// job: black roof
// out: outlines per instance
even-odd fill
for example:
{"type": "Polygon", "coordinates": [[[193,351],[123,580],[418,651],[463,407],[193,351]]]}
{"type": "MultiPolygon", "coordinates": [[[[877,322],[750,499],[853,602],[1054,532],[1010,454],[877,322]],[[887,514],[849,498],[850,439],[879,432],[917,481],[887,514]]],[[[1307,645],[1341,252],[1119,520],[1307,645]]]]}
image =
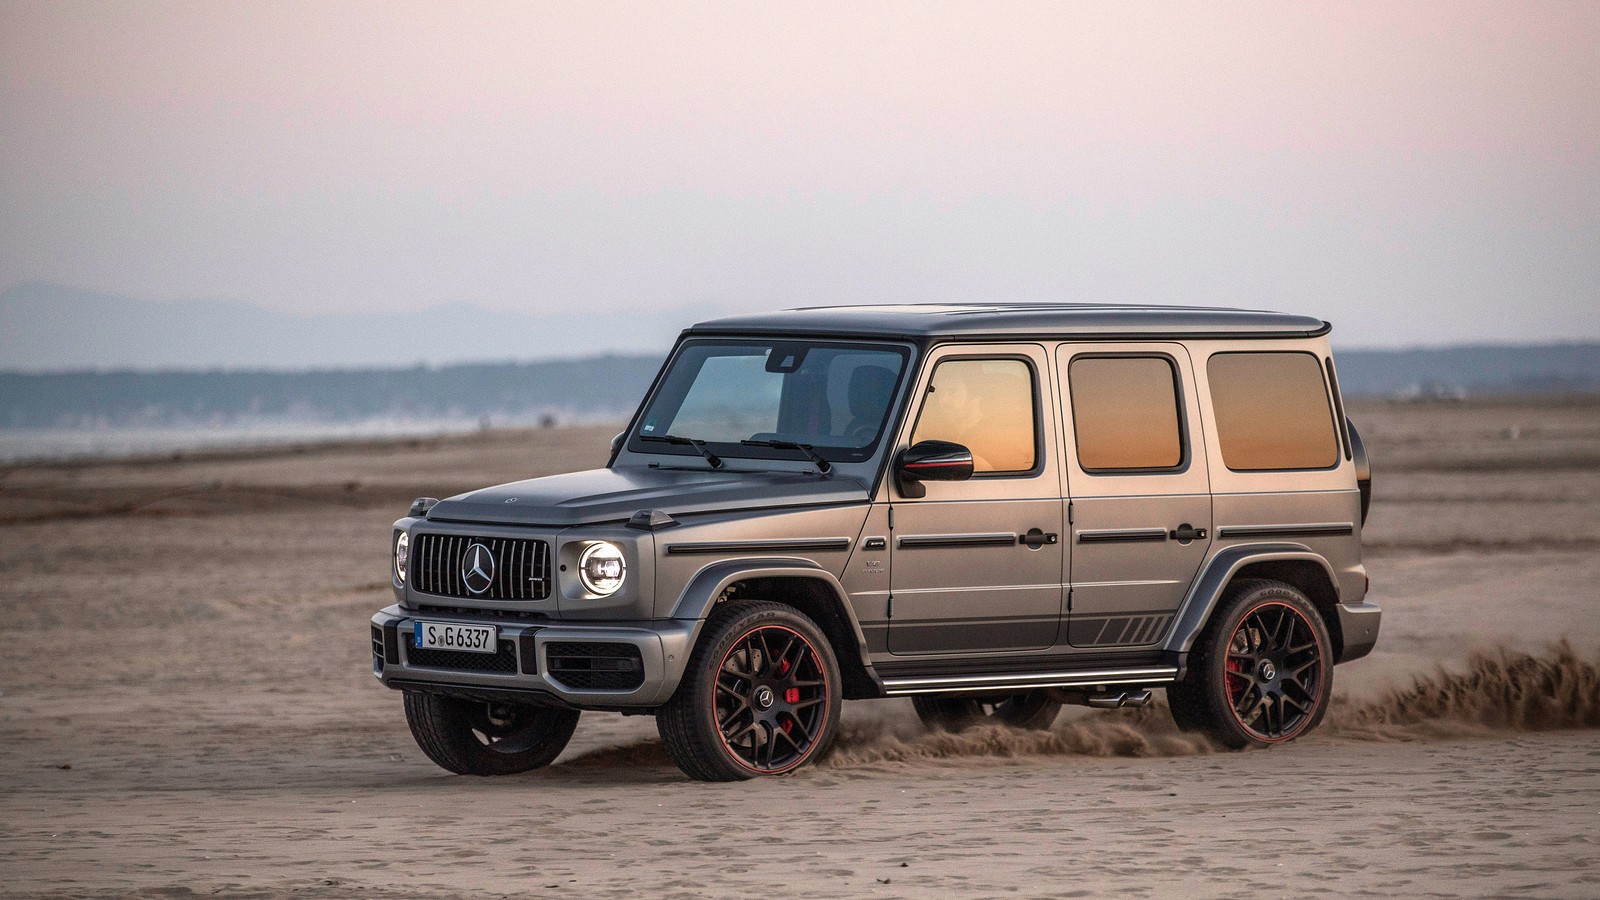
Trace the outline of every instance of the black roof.
{"type": "Polygon", "coordinates": [[[973,303],[812,307],[721,318],[695,325],[689,331],[696,334],[798,334],[840,337],[892,337],[917,339],[952,337],[1022,338],[1027,337],[1138,338],[1199,337],[1308,337],[1326,334],[1332,326],[1317,318],[1267,311],[1199,307],[1073,304],[973,303]]]}

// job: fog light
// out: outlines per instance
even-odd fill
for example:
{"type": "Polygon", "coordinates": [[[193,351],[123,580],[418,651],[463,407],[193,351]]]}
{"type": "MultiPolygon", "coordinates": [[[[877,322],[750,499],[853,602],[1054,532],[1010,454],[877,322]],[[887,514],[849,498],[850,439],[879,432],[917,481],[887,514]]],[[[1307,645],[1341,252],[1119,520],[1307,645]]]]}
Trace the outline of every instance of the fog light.
{"type": "Polygon", "coordinates": [[[586,548],[580,556],[578,568],[581,582],[587,591],[600,596],[608,596],[616,592],[625,581],[626,567],[621,548],[608,542],[597,542],[586,548]]]}

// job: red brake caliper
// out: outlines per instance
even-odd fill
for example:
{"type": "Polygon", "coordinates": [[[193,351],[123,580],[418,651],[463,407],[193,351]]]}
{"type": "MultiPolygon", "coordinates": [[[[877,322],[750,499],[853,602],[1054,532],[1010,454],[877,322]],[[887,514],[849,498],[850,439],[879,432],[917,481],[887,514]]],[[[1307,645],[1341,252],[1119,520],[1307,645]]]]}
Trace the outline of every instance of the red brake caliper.
{"type": "MultiPolygon", "coordinates": [[[[1228,677],[1225,678],[1227,690],[1230,701],[1235,700],[1237,695],[1242,689],[1242,679],[1234,676],[1242,676],[1245,664],[1229,655],[1225,662],[1225,669],[1228,677]]],[[[1232,641],[1225,652],[1232,653],[1232,641]]]]}
{"type": "MultiPolygon", "coordinates": [[[[800,691],[795,686],[785,689],[784,700],[788,703],[797,703],[800,699],[800,691]]],[[[778,667],[778,675],[785,676],[793,666],[786,657],[780,660],[778,667]]],[[[794,722],[788,717],[780,719],[780,727],[787,734],[793,731],[794,722]]]]}

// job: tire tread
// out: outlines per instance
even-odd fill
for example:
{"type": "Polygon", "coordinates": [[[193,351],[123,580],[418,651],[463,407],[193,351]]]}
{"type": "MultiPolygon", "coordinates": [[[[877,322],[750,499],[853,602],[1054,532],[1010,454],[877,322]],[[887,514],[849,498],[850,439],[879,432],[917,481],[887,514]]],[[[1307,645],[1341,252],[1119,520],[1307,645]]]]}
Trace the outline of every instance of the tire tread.
{"type": "Polygon", "coordinates": [[[576,728],[580,715],[579,711],[550,707],[533,707],[534,714],[544,720],[547,728],[533,748],[517,753],[498,753],[483,746],[472,734],[462,711],[462,701],[452,697],[415,691],[404,691],[404,708],[413,738],[426,756],[441,768],[459,775],[495,776],[516,774],[545,766],[554,761],[566,747],[576,728]]]}
{"type": "Polygon", "coordinates": [[[1048,730],[1058,716],[1063,704],[1058,701],[1042,700],[1038,708],[1026,715],[985,715],[979,701],[967,698],[936,695],[918,695],[912,697],[913,705],[920,720],[930,729],[957,732],[985,722],[1002,724],[1020,730],[1048,730]]]}

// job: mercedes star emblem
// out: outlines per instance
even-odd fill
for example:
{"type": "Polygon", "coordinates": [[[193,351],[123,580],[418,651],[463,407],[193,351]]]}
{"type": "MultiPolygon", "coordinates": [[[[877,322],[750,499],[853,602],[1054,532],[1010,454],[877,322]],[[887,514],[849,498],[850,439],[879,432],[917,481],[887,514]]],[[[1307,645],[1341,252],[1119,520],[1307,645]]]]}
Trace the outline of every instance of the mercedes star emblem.
{"type": "Polygon", "coordinates": [[[466,550],[461,561],[462,579],[468,592],[475,595],[483,594],[494,584],[495,562],[492,552],[482,543],[473,543],[466,550]]]}

